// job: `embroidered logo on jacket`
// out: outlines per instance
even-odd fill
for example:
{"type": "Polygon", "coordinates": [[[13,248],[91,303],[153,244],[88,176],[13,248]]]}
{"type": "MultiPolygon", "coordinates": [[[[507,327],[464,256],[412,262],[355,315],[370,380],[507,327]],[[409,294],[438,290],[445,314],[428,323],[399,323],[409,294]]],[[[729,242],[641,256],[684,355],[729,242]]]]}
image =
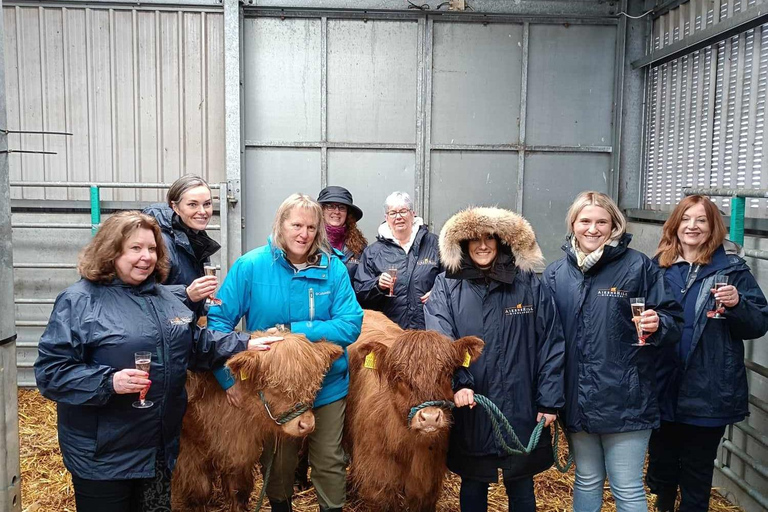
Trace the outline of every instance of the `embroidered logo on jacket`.
{"type": "Polygon", "coordinates": [[[506,307],[504,310],[504,314],[510,316],[523,315],[532,314],[534,313],[534,309],[532,305],[517,304],[516,306],[510,307],[506,307]]]}
{"type": "Polygon", "coordinates": [[[624,299],[628,297],[628,292],[624,290],[621,290],[615,287],[611,287],[610,289],[599,289],[597,293],[597,297],[618,298],[624,299]]]}
{"type": "Polygon", "coordinates": [[[423,258],[425,259],[419,260],[417,261],[417,265],[435,265],[438,263],[434,260],[432,260],[428,258],[423,258]]]}

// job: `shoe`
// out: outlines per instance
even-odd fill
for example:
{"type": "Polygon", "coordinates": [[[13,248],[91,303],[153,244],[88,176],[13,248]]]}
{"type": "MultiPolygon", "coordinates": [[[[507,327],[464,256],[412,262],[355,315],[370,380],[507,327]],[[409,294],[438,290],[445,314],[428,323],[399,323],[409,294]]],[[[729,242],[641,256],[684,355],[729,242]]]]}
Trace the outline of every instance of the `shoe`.
{"type": "Polygon", "coordinates": [[[290,501],[279,501],[281,502],[269,500],[270,505],[272,512],[292,512],[292,505],[290,501]]]}
{"type": "Polygon", "coordinates": [[[319,507],[320,511],[321,512],[342,512],[342,508],[341,507],[335,508],[326,508],[321,506],[319,507]]]}

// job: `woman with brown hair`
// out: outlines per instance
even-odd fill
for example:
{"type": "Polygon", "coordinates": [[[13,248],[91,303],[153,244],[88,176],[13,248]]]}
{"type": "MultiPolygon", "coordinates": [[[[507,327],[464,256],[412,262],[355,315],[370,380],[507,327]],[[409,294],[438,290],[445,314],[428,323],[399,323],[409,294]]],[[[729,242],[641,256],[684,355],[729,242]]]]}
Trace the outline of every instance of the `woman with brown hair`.
{"type": "Polygon", "coordinates": [[[249,343],[246,335],[193,331],[193,314],[185,304],[186,292],[184,286],[160,286],[168,274],[169,265],[160,229],[153,218],[135,211],[125,211],[111,216],[80,255],[79,269],[82,279],[62,292],[56,300],[48,325],[39,343],[39,355],[35,363],[36,381],[41,394],[57,403],[59,441],[65,465],[72,475],[78,511],[153,512],[170,510],[170,474],[177,459],[182,418],[186,407],[185,381],[187,368],[205,370],[221,364],[231,355],[245,349],[249,343]],[[149,355],[148,372],[137,369],[140,351],[149,355]],[[133,403],[141,392],[141,402],[133,403]]]}
{"type": "Polygon", "coordinates": [[[363,214],[362,210],[353,204],[353,196],[346,188],[338,186],[329,186],[320,191],[317,201],[322,207],[328,241],[332,248],[340,252],[351,279],[353,278],[363,251],[367,246],[367,241],[357,226],[357,222],[362,218],[363,214]]]}
{"type": "Polygon", "coordinates": [[[666,281],[684,311],[684,324],[679,344],[662,349],[657,356],[657,376],[662,425],[652,433],[649,447],[650,459],[646,480],[652,492],[657,495],[656,508],[660,511],[673,511],[678,487],[681,492],[680,512],[708,510],[716,449],[727,425],[741,421],[749,414],[743,340],[758,338],[768,332],[768,304],[742,256],[741,247],[725,239],[726,229],[717,207],[706,197],[695,195],[682,199],[665,223],[656,258],[666,281]]]}

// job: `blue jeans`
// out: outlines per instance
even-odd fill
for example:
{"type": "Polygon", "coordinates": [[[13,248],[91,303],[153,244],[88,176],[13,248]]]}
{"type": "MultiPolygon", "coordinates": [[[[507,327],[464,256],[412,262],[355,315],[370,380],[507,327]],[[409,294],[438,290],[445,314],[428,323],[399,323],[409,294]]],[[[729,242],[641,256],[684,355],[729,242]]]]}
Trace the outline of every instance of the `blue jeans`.
{"type": "Polygon", "coordinates": [[[618,512],[648,512],[648,507],[643,482],[643,469],[648,443],[651,433],[651,429],[638,431],[610,434],[590,434],[583,432],[570,434],[569,439],[576,466],[573,499],[573,512],[599,512],[602,504],[604,483],[607,474],[618,512]]]}

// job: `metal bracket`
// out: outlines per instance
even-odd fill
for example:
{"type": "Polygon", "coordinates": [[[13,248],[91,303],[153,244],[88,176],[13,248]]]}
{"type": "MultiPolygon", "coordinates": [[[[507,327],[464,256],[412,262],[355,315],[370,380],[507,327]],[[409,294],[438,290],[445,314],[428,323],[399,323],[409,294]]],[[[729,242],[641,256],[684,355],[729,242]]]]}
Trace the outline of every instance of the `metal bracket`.
{"type": "Polygon", "coordinates": [[[17,334],[13,334],[13,335],[2,340],[0,340],[0,347],[4,346],[13,342],[17,340],[17,334]]]}
{"type": "Polygon", "coordinates": [[[58,135],[73,136],[73,133],[66,132],[50,131],[21,130],[11,130],[0,128],[0,132],[7,134],[31,134],[54,135],[58,135]]]}
{"type": "Polygon", "coordinates": [[[5,153],[10,154],[15,153],[38,154],[47,154],[54,155],[58,154],[56,152],[48,151],[23,150],[7,149],[3,150],[0,150],[0,153],[5,153]]]}
{"type": "Polygon", "coordinates": [[[241,186],[239,178],[234,180],[227,180],[227,203],[233,206],[239,202],[241,194],[241,186]]]}

